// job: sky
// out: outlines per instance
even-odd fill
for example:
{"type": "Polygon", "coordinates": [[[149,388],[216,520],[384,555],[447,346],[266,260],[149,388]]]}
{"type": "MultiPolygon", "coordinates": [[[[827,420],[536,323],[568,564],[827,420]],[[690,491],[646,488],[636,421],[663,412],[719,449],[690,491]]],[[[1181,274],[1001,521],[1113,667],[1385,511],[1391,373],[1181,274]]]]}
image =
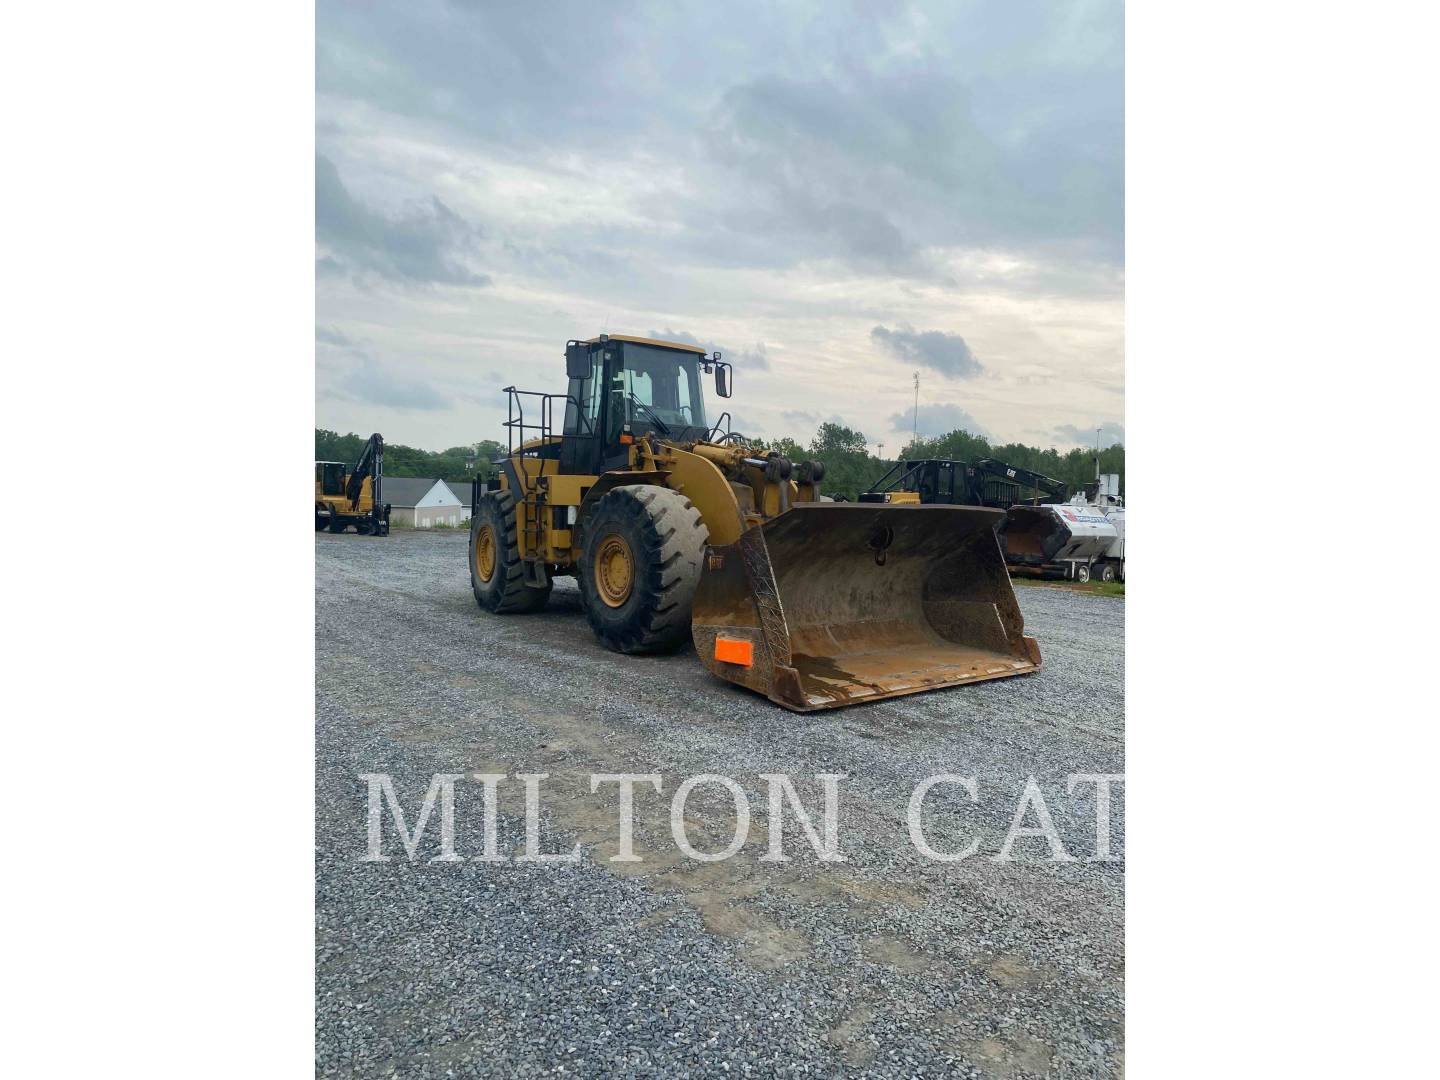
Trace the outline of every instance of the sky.
{"type": "Polygon", "coordinates": [[[316,289],[316,425],[435,450],[503,437],[504,386],[563,392],[565,340],[607,332],[703,343],[734,363],[733,425],[747,434],[809,439],[822,421],[841,421],[896,453],[910,437],[962,428],[991,439],[1065,448],[1124,440],[1123,7],[1117,2],[1007,0],[785,3],[513,3],[502,0],[320,1],[317,8],[316,289]]]}

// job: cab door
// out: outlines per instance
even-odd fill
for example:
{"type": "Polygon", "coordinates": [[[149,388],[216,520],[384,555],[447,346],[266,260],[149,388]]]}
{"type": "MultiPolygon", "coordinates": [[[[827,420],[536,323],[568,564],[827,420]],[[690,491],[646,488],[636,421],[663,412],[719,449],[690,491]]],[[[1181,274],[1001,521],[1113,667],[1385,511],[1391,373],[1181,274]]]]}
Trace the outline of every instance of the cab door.
{"type": "Polygon", "coordinates": [[[596,474],[600,472],[602,442],[604,438],[602,410],[605,381],[605,354],[616,350],[573,341],[566,349],[586,349],[589,357],[588,372],[583,378],[578,375],[579,367],[571,367],[572,357],[567,354],[567,368],[571,368],[561,441],[560,468],[563,474],[596,474]]]}

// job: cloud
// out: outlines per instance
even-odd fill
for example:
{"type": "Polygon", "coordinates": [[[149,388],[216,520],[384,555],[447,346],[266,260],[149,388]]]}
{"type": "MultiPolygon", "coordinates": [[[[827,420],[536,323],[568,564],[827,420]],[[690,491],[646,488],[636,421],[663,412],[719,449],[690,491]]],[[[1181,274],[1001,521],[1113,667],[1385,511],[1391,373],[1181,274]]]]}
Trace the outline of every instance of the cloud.
{"type": "Polygon", "coordinates": [[[1080,428],[1071,424],[1059,426],[1053,429],[1053,436],[1063,442],[1094,448],[1098,429],[1101,447],[1105,448],[1118,444],[1123,444],[1125,435],[1124,424],[1112,421],[1107,421],[1080,428]]]}
{"type": "Polygon", "coordinates": [[[992,440],[992,435],[967,412],[957,405],[948,403],[921,404],[918,413],[918,424],[913,409],[892,415],[890,421],[892,432],[910,433],[913,425],[920,436],[928,437],[942,436],[956,430],[963,430],[973,435],[992,440]]]}
{"type": "Polygon", "coordinates": [[[749,349],[743,349],[736,352],[727,352],[722,349],[722,358],[733,361],[737,367],[749,370],[770,371],[771,365],[766,347],[763,342],[757,342],[749,349]]]}
{"type": "Polygon", "coordinates": [[[736,350],[727,348],[713,341],[706,342],[685,331],[674,330],[668,327],[661,331],[651,331],[649,336],[658,340],[664,340],[693,345],[704,349],[708,356],[719,350],[723,359],[742,369],[752,370],[769,371],[771,366],[766,345],[762,342],[756,342],[751,348],[736,350]]]}
{"type": "Polygon", "coordinates": [[[332,326],[322,326],[316,325],[316,340],[321,343],[343,348],[355,346],[355,342],[336,328],[332,326]]]}
{"type": "Polygon", "coordinates": [[[363,352],[355,351],[355,365],[347,370],[337,373],[329,381],[329,386],[320,396],[391,409],[430,411],[449,409],[454,403],[426,382],[396,374],[363,352]]]}
{"type": "MultiPolygon", "coordinates": [[[[375,337],[374,358],[393,377],[437,386],[456,404],[471,390],[482,403],[376,419],[395,440],[436,448],[500,434],[505,401],[479,369],[547,372],[535,385],[555,385],[556,342],[584,327],[683,338],[724,353],[737,367],[735,404],[779,432],[782,408],[842,418],[847,426],[878,433],[908,401],[909,370],[944,371],[971,392],[929,390],[930,399],[964,400],[1005,436],[1041,437],[1054,423],[1117,415],[1124,382],[1124,0],[1055,5],[997,0],[822,3],[818,0],[665,5],[557,0],[555,19],[536,20],[532,5],[464,0],[392,5],[316,0],[317,323],[375,337]],[[960,332],[985,359],[942,348],[936,368],[914,328],[960,332]],[[676,63],[704,41],[705,64],[676,63]]],[[[321,426],[365,425],[372,408],[325,399],[316,416],[321,426]]],[[[322,388],[347,373],[338,346],[316,341],[322,388]]]]}
{"type": "Polygon", "coordinates": [[[871,339],[896,357],[909,363],[918,363],[955,378],[973,378],[984,370],[961,335],[935,331],[918,331],[906,324],[893,331],[878,325],[871,330],[871,339]]]}
{"type": "Polygon", "coordinates": [[[326,377],[321,380],[320,398],[355,402],[366,405],[408,410],[432,411],[450,408],[455,403],[423,380],[399,375],[373,357],[362,342],[347,335],[336,327],[316,325],[316,342],[339,349],[348,362],[326,364],[326,377]]]}
{"type": "Polygon", "coordinates": [[[449,4],[387,6],[320,0],[317,10],[317,71],[322,139],[353,125],[393,118],[406,133],[441,132],[495,162],[531,161],[539,171],[583,176],[593,188],[575,200],[584,209],[613,210],[612,199],[630,203],[622,215],[579,214],[590,234],[625,220],[624,243],[688,253],[709,264],[790,265],[823,259],[850,267],[941,278],[928,249],[958,245],[1082,254],[1117,265],[1123,256],[1123,3],[1110,0],[1063,6],[1003,1],[777,5],[747,0],[724,5],[679,5],[658,19],[649,5],[563,3],[558,17],[538,22],[527,5],[455,0],[449,4]],[[706,41],[707,65],[684,72],[655,58],[687,54],[695,40],[706,41]],[[605,64],[575,63],[576,56],[605,56],[605,64]]]}
{"type": "Polygon", "coordinates": [[[659,331],[651,330],[648,336],[656,340],[668,341],[705,348],[708,352],[712,347],[688,332],[672,329],[668,326],[663,330],[659,331]]]}
{"type": "Polygon", "coordinates": [[[386,216],[355,199],[340,178],[337,167],[324,155],[316,154],[316,236],[329,252],[317,261],[317,275],[326,276],[348,271],[353,275],[373,274],[402,283],[482,286],[491,283],[487,275],[473,272],[466,260],[476,252],[481,233],[433,195],[428,201],[414,204],[397,216],[386,216]]]}

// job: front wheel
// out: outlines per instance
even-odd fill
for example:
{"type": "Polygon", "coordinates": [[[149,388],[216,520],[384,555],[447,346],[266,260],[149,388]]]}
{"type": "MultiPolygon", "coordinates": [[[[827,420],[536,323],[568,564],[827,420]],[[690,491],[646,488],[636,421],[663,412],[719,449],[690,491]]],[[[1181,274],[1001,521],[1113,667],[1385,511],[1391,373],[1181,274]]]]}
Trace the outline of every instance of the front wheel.
{"type": "Polygon", "coordinates": [[[469,546],[469,559],[472,590],[479,606],[493,613],[501,614],[535,612],[546,606],[551,590],[551,582],[538,589],[524,582],[524,566],[518,550],[515,502],[508,492],[491,492],[482,498],[471,523],[469,546]]]}
{"type": "Polygon", "coordinates": [[[651,485],[629,485],[615,488],[601,497],[585,520],[578,577],[587,617],[598,638],[608,647],[627,654],[674,650],[689,641],[692,605],[701,570],[709,532],[700,513],[686,497],[670,489],[651,485]]]}

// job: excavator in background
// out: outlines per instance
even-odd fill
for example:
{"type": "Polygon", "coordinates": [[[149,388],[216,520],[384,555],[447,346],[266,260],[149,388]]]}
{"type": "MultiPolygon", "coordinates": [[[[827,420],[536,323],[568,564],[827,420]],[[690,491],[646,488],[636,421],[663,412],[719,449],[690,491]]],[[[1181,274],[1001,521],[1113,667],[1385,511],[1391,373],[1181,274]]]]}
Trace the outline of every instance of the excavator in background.
{"type": "Polygon", "coordinates": [[[567,393],[553,394],[507,387],[509,449],[499,466],[499,489],[474,493],[469,555],[472,588],[479,607],[499,615],[543,609],[557,576],[575,576],[590,626],[603,645],[623,653],[661,652],[692,643],[710,672],[797,712],[823,709],[1036,671],[1040,649],[1028,635],[995,536],[1003,512],[983,507],[849,504],[820,501],[823,463],[788,459],[729,430],[727,412],[712,425],[706,414],[700,375],[713,375],[716,395],[730,397],[732,365],[694,345],[604,333],[566,344],[567,393]]]}
{"type": "Polygon", "coordinates": [[[352,525],[360,535],[388,535],[391,506],[382,502],[384,440],[378,432],[368,439],[356,464],[348,469],[343,462],[316,461],[315,531],[328,530],[333,533],[342,533],[352,525]]]}

